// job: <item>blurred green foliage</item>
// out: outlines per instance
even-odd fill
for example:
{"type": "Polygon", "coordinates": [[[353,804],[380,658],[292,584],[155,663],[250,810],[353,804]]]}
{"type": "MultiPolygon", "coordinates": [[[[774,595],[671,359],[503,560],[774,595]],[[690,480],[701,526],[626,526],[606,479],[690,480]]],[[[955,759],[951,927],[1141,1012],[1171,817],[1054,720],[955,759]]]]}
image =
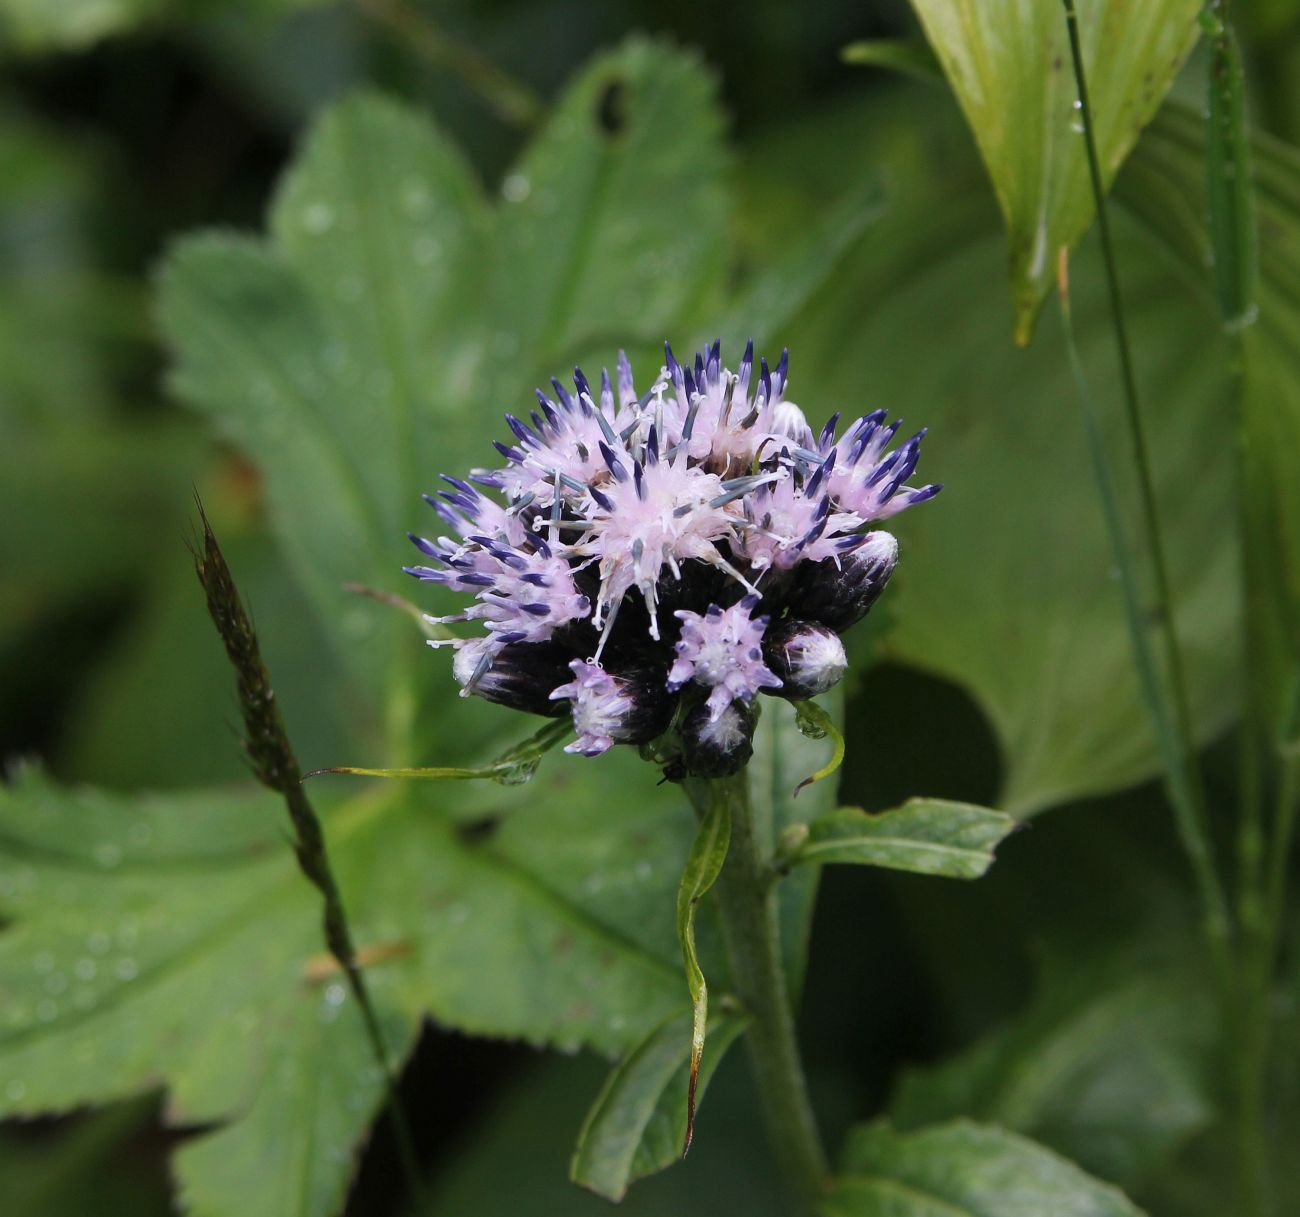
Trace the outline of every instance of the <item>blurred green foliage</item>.
{"type": "MultiPolygon", "coordinates": [[[[1023,351],[1012,349],[1002,170],[947,92],[837,63],[850,40],[919,33],[905,7],[547,3],[178,4],[2,1],[0,112],[0,723],[12,784],[0,798],[0,1111],[0,1188],[32,1217],[94,1212],[305,1213],[402,1211],[387,1126],[365,1135],[382,1095],[350,1002],[322,959],[313,899],[294,871],[274,801],[217,785],[242,778],[230,681],[184,552],[194,487],[202,493],[254,614],[286,719],[305,765],[482,761],[522,732],[494,707],[460,701],[400,613],[340,589],[348,580],[403,593],[403,538],[437,472],[486,460],[500,413],[527,403],[533,383],[626,345],[647,370],[662,338],[790,345],[795,396],[812,416],[883,405],[932,430],[927,455],[945,496],[899,528],[906,555],[850,703],[843,801],[879,811],[912,793],[990,803],[1034,819],[978,885],[847,870],[825,880],[803,1007],[810,1073],[829,1132],[886,1112],[901,1131],[967,1116],[1011,1131],[857,1132],[849,1163],[908,1162],[908,1186],[930,1186],[930,1148],[1007,1160],[1014,1178],[1073,1172],[1021,1133],[1125,1189],[1157,1217],[1229,1212],[1231,1183],[1205,978],[1156,772],[1054,312],[1023,351]],[[495,93],[480,61],[499,67],[545,110],[534,130],[495,93]],[[49,777],[13,766],[39,756],[49,777]]],[[[605,1063],[531,1061],[528,1047],[469,1047],[446,1028],[613,1056],[686,1006],[671,904],[692,829],[679,797],[629,759],[547,764],[533,785],[323,797],[359,942],[393,954],[370,972],[392,1041],[413,1055],[404,1090],[441,1212],[598,1211],[564,1179],[565,1162],[605,1063]]],[[[1116,178],[1117,234],[1201,740],[1222,740],[1239,715],[1241,660],[1225,412],[1233,384],[1207,273],[1202,134],[1193,112],[1168,103],[1116,178]]],[[[1262,311],[1247,352],[1259,526],[1279,553],[1297,555],[1299,179],[1298,23],[1287,4],[1234,6],[1245,45],[1259,187],[1262,311]]],[[[629,1192],[634,1214],[776,1210],[738,1052],[720,1064],[687,1163],[629,1192]]],[[[1108,425],[1120,412],[1100,275],[1086,239],[1073,272],[1075,328],[1108,425]]],[[[1300,971],[1280,985],[1269,1136],[1300,1136],[1300,971]]],[[[1075,241],[1091,214],[1069,146],[1044,188],[1062,206],[1048,245],[1075,241]]],[[[1299,563],[1266,558],[1277,653],[1291,644],[1299,563]]],[[[812,868],[787,909],[788,951],[801,970],[813,895],[812,868]]],[[[824,750],[796,739],[797,758],[772,751],[772,790],[820,765],[824,750]]],[[[1084,1181],[1079,1213],[1133,1212],[1117,1193],[1084,1181]]],[[[770,816],[814,815],[835,793],[815,788],[770,816]]],[[[1162,30],[1181,55],[1193,5],[1162,30]]],[[[1197,56],[1174,90],[1200,103],[1197,56]]],[[[718,960],[717,929],[701,920],[701,955],[718,960]]],[[[983,1212],[963,1181],[944,1200],[983,1212]]],[[[1020,324],[1051,285],[1038,273],[1020,324]]],[[[1106,157],[1117,170],[1136,119],[1106,157]]]]}

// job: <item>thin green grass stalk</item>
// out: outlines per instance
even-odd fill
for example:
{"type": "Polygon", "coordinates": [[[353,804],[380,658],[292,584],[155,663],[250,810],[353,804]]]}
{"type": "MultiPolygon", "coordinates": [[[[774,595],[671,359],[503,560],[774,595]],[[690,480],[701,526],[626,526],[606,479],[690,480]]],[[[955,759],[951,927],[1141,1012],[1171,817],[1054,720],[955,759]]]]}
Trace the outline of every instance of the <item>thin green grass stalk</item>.
{"type": "Polygon", "coordinates": [[[1124,390],[1125,413],[1138,481],[1144,537],[1152,564],[1159,631],[1163,645],[1165,674],[1171,706],[1156,719],[1166,757],[1166,775],[1180,840],[1189,860],[1201,901],[1208,946],[1225,993],[1230,982],[1232,922],[1211,839],[1184,672],[1176,632],[1172,598],[1147,445],[1140,409],[1098,156],[1074,0],[1063,0],[1091,183],[1096,210],[1112,318],[1124,390]],[[1165,731],[1161,724],[1171,722],[1173,731],[1165,731]]]}
{"type": "Polygon", "coordinates": [[[257,781],[284,798],[293,831],[294,852],[303,875],[318,889],[322,900],[322,928],[326,945],[345,977],[361,1012],[369,1045],[386,1083],[388,1110],[404,1174],[413,1200],[423,1200],[424,1188],[413,1141],[397,1089],[397,1079],[372,999],[360,968],[341,895],[331,867],[321,821],[305,794],[300,766],[291,746],[251,620],[243,605],[230,570],[200,501],[197,505],[203,531],[193,548],[196,571],[205,593],[210,614],[236,673],[246,754],[257,781]]]}
{"type": "Polygon", "coordinates": [[[501,121],[513,127],[526,130],[535,126],[543,111],[543,104],[534,92],[479,51],[448,34],[430,19],[428,6],[418,9],[400,0],[357,0],[359,9],[370,18],[389,29],[430,63],[453,73],[484,100],[501,121]]]}
{"type": "MultiPolygon", "coordinates": [[[[1207,117],[1207,192],[1215,284],[1229,349],[1236,418],[1237,516],[1241,553],[1242,600],[1245,622],[1246,697],[1241,729],[1238,826],[1238,917],[1243,941],[1237,988],[1234,1071],[1239,1202],[1245,1217],[1264,1217],[1272,1211],[1266,1113],[1272,988],[1282,907],[1272,899],[1265,877],[1264,767],[1267,738],[1261,631],[1253,604],[1248,454],[1245,330],[1256,320],[1257,242],[1240,54],[1228,22],[1226,0],[1208,0],[1201,18],[1210,50],[1207,117]]],[[[1278,834],[1289,838],[1294,810],[1293,770],[1285,767],[1274,828],[1272,869],[1276,874],[1278,834]]]]}

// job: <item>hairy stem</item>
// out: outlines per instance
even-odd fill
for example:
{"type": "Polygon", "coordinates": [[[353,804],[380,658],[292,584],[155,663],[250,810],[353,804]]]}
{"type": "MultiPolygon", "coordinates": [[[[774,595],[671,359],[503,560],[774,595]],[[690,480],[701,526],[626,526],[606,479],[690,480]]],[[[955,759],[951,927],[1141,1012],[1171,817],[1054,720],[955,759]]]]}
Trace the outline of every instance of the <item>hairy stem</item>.
{"type": "Polygon", "coordinates": [[[1099,162],[1074,0],[1063,0],[1090,176],[1124,392],[1125,414],[1139,490],[1143,532],[1152,567],[1155,598],[1154,608],[1164,652],[1164,662],[1176,754],[1166,757],[1166,776],[1180,841],[1187,855],[1200,896],[1207,942],[1221,985],[1227,990],[1231,975],[1231,923],[1228,905],[1213,850],[1185,679],[1175,625],[1172,596],[1145,433],[1141,413],[1106,206],[1105,190],[1099,162]]]}
{"type": "Polygon", "coordinates": [[[770,882],[771,843],[759,842],[755,831],[746,773],[734,777],[687,783],[691,798],[701,815],[716,799],[729,802],[731,818],[731,840],[728,854],[716,886],[736,994],[752,1019],[746,1036],[758,1099],[775,1156],[794,1202],[809,1212],[827,1185],[828,1167],[810,1100],[796,1037],[795,1020],[782,960],[775,891],[770,882]]]}

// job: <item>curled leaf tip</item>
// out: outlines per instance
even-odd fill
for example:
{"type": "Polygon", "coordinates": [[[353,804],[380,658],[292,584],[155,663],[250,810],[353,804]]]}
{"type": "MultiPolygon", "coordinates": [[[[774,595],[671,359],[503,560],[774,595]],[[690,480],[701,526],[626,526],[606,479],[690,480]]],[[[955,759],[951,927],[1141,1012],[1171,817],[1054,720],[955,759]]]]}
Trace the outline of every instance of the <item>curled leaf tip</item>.
{"type": "Polygon", "coordinates": [[[833,743],[833,753],[828,763],[804,779],[793,789],[792,798],[797,796],[806,787],[836,772],[842,763],[845,753],[845,740],[828,713],[813,701],[796,703],[796,722],[799,730],[806,738],[819,739],[830,737],[833,743]]]}

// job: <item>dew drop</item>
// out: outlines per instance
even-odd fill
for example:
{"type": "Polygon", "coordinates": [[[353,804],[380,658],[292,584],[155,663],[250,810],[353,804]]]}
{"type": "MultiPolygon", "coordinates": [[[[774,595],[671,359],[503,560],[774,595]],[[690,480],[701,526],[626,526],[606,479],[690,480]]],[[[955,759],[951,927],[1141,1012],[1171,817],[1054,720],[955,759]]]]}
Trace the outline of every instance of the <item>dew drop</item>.
{"type": "Polygon", "coordinates": [[[531,182],[525,175],[514,173],[509,175],[503,180],[501,190],[503,198],[508,202],[519,203],[527,199],[531,191],[531,182]]]}
{"type": "Polygon", "coordinates": [[[122,852],[120,847],[112,842],[102,842],[94,848],[94,857],[97,864],[106,869],[111,869],[117,866],[122,860],[122,852]]]}
{"type": "Polygon", "coordinates": [[[402,194],[402,206],[409,215],[417,217],[428,211],[430,203],[430,195],[423,183],[413,179],[404,186],[402,194]]]}
{"type": "Polygon", "coordinates": [[[637,879],[643,881],[651,877],[653,870],[651,863],[647,860],[641,859],[634,865],[634,874],[637,879]]]}
{"type": "Polygon", "coordinates": [[[67,990],[68,980],[65,974],[61,973],[53,973],[46,978],[44,987],[49,994],[57,996],[67,990]]]}
{"type": "Polygon", "coordinates": [[[322,235],[326,233],[333,227],[335,219],[333,209],[327,204],[320,202],[309,204],[305,209],[303,215],[303,226],[306,232],[312,235],[322,235]]]}
{"type": "Polygon", "coordinates": [[[57,1004],[52,1000],[47,998],[41,1000],[36,1007],[36,1015],[37,1019],[43,1022],[50,1022],[57,1016],[58,1010],[57,1004]]]}
{"type": "Polygon", "coordinates": [[[346,991],[343,984],[335,982],[328,985],[324,992],[324,998],[327,1005],[336,1007],[342,1004],[346,996],[346,991]]]}
{"type": "Polygon", "coordinates": [[[413,260],[418,264],[428,266],[437,262],[442,252],[440,243],[433,237],[426,235],[418,238],[413,242],[411,251],[413,260]]]}
{"type": "Polygon", "coordinates": [[[135,978],[138,974],[139,969],[136,961],[129,957],[121,957],[114,963],[113,970],[115,976],[122,981],[129,981],[135,978]]]}
{"type": "Polygon", "coordinates": [[[7,1084],[5,1090],[6,1097],[10,1100],[16,1102],[22,1100],[26,1094],[26,1087],[25,1083],[18,1079],[11,1079],[7,1084]]]}
{"type": "Polygon", "coordinates": [[[105,954],[111,949],[112,941],[110,935],[102,930],[96,930],[89,935],[86,942],[87,949],[92,955],[101,956],[105,954]]]}
{"type": "Polygon", "coordinates": [[[42,975],[50,973],[54,966],[54,959],[51,953],[47,951],[40,951],[33,957],[32,964],[34,971],[42,975]]]}
{"type": "Polygon", "coordinates": [[[78,980],[85,982],[93,980],[97,974],[98,968],[94,960],[90,958],[81,958],[74,966],[74,974],[78,980]]]}

